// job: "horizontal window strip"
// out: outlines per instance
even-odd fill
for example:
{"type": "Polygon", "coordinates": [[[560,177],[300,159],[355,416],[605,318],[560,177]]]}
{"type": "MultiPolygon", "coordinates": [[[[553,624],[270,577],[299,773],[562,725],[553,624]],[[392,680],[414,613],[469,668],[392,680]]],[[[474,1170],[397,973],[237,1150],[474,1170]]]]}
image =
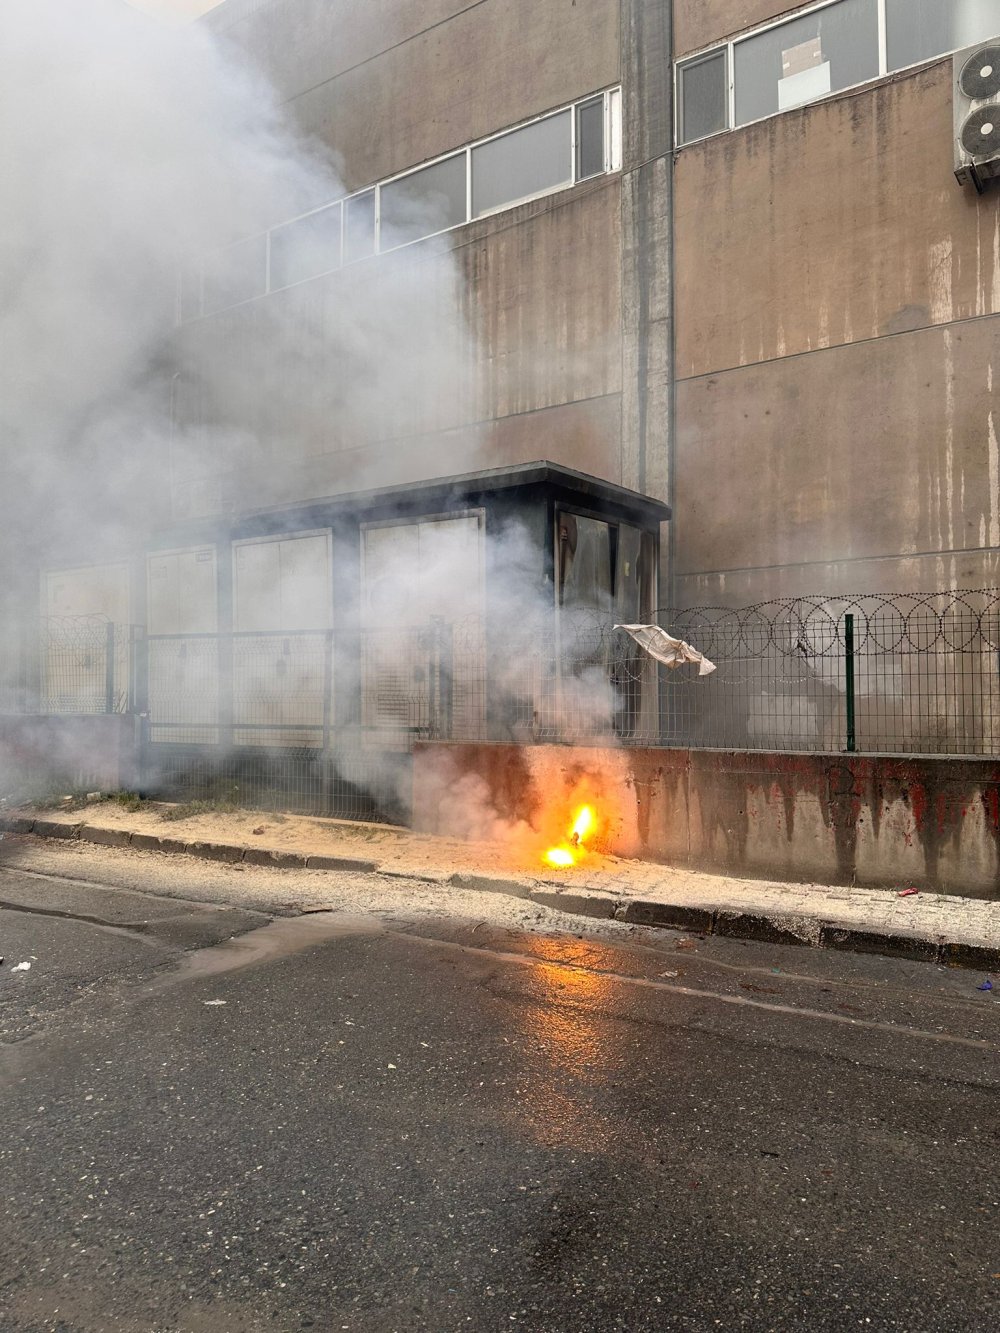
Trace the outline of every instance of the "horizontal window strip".
{"type": "Polygon", "coordinates": [[[676,141],[679,147],[783,112],[1000,36],[1000,7],[995,0],[826,0],[685,58],[675,66],[676,141]]]}
{"type": "Polygon", "coordinates": [[[178,276],[177,321],[182,324],[334,272],[346,265],[408,245],[621,168],[621,89],[615,87],[491,136],[278,225],[263,233],[210,253],[183,267],[178,276]]]}

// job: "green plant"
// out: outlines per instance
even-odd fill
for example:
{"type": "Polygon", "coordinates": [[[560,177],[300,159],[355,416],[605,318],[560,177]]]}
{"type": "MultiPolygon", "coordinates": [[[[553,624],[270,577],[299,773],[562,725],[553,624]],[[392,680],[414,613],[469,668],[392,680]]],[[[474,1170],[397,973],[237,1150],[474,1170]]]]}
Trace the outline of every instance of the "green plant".
{"type": "Polygon", "coordinates": [[[128,812],[135,812],[144,808],[147,804],[144,798],[135,792],[124,790],[108,794],[105,800],[119,805],[122,809],[128,812]]]}

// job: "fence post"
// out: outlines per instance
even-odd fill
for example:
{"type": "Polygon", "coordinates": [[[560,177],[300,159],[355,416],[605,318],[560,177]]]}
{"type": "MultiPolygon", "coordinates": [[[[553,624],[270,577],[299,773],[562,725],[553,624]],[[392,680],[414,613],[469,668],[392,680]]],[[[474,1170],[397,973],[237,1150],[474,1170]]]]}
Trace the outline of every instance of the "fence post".
{"type": "Polygon", "coordinates": [[[334,634],[333,630],[327,630],[324,639],[323,682],[322,719],[322,747],[324,752],[328,751],[330,746],[333,681],[333,654],[334,634]]]}
{"type": "Polygon", "coordinates": [[[845,685],[846,707],[846,751],[851,754],[856,751],[855,673],[855,662],[854,617],[853,613],[845,613],[845,685]]]}
{"type": "Polygon", "coordinates": [[[443,618],[438,616],[430,616],[430,638],[428,662],[428,734],[430,739],[438,740],[442,738],[442,662],[443,618]]]}
{"type": "Polygon", "coordinates": [[[116,711],[115,702],[115,686],[116,626],[113,621],[106,624],[105,643],[105,712],[110,715],[116,711]]]}

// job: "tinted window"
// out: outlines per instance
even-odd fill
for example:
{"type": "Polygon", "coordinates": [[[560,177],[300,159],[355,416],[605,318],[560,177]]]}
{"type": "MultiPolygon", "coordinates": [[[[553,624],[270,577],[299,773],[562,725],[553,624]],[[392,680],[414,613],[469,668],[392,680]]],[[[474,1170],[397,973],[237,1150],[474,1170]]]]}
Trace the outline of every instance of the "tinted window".
{"type": "Polygon", "coordinates": [[[680,95],[680,125],[679,142],[688,142],[726,129],[728,116],[728,96],[725,49],[691,62],[680,69],[679,91],[680,95]]]}
{"type": "Polygon", "coordinates": [[[839,2],[735,44],[736,124],[743,124],[795,106],[802,105],[832,92],[873,79],[879,76],[878,0],[839,0],[839,2]]]}
{"type": "Polygon", "coordinates": [[[473,192],[473,217],[572,182],[572,112],[565,111],[492,140],[473,150],[472,157],[473,192]]]}
{"type": "Polygon", "coordinates": [[[339,267],[341,251],[341,207],[339,203],[271,231],[270,249],[270,286],[272,290],[305,280],[339,267]]]}
{"type": "Polygon", "coordinates": [[[580,105],[577,109],[577,117],[576,176],[579,181],[604,173],[605,168],[605,154],[604,131],[605,127],[604,100],[603,96],[580,105]]]}
{"type": "Polygon", "coordinates": [[[344,262],[348,263],[372,255],[375,250],[375,192],[373,188],[345,201],[344,250],[344,262]]]}
{"type": "Polygon", "coordinates": [[[391,182],[380,189],[381,212],[380,249],[384,250],[449,228],[467,220],[466,177],[466,155],[462,153],[391,182]]]}
{"type": "Polygon", "coordinates": [[[886,0],[887,46],[888,69],[895,70],[1000,35],[1000,4],[995,0],[886,0]]]}

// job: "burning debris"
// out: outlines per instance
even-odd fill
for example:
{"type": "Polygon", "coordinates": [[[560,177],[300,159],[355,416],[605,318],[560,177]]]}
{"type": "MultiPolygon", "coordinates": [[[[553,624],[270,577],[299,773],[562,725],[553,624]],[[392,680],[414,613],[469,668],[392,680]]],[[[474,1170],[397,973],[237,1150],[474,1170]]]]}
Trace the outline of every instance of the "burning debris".
{"type": "Polygon", "coordinates": [[[590,805],[583,805],[577,810],[565,841],[545,852],[543,859],[548,866],[558,869],[571,869],[587,854],[585,844],[593,835],[597,827],[597,819],[595,809],[590,805]]]}

